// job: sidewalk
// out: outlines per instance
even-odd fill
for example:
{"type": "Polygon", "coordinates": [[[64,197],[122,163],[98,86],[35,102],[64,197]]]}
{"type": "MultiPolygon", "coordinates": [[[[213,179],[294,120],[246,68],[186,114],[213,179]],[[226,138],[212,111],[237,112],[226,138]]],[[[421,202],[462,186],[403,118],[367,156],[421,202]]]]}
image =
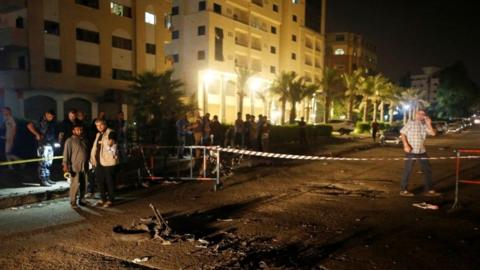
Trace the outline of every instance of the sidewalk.
{"type": "MultiPolygon", "coordinates": [[[[69,184],[65,180],[59,181],[60,175],[52,178],[58,182],[50,187],[43,187],[33,181],[24,180],[36,174],[33,166],[24,170],[20,170],[12,171],[5,168],[0,168],[0,209],[9,208],[62,197],[68,197],[69,184]]],[[[357,138],[333,137],[326,144],[314,147],[312,154],[319,155],[338,156],[357,151],[370,149],[378,145],[371,142],[371,138],[355,137],[357,138]]],[[[292,150],[299,147],[294,144],[282,148],[285,150],[292,150]]]]}

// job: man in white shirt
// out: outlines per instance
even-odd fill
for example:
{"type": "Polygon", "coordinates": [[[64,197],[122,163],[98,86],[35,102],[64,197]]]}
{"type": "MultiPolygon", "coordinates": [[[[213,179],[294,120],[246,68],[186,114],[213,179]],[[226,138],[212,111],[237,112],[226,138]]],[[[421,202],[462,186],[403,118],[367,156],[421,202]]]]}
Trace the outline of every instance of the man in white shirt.
{"type": "Polygon", "coordinates": [[[432,136],[436,135],[435,129],[433,129],[430,118],[426,114],[424,110],[419,110],[416,114],[415,120],[409,122],[400,130],[401,136],[400,136],[403,143],[403,147],[406,154],[405,168],[401,182],[401,187],[400,196],[414,196],[414,194],[407,189],[409,177],[416,159],[418,159],[424,174],[425,195],[430,196],[437,196],[441,194],[432,189],[432,173],[431,166],[428,159],[421,159],[424,158],[428,158],[424,144],[427,134],[432,136]]]}

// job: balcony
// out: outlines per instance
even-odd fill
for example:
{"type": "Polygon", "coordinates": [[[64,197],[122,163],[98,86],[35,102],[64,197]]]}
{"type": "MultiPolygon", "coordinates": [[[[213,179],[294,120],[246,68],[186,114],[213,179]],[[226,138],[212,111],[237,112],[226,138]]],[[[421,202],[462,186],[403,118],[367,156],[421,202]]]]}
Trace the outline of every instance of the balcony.
{"type": "Polygon", "coordinates": [[[25,29],[13,28],[14,27],[10,27],[6,28],[1,28],[0,31],[0,48],[3,47],[11,46],[18,47],[27,47],[27,41],[25,29]]]}
{"type": "Polygon", "coordinates": [[[260,39],[254,38],[252,38],[251,43],[251,48],[255,50],[260,51],[262,50],[261,42],[260,39]]]}
{"type": "Polygon", "coordinates": [[[235,36],[235,44],[245,47],[249,47],[248,35],[242,34],[237,32],[235,36]]]}
{"type": "Polygon", "coordinates": [[[263,0],[252,0],[251,2],[256,5],[262,7],[263,7],[263,0]]]}
{"type": "Polygon", "coordinates": [[[10,70],[0,70],[0,88],[24,88],[28,87],[28,74],[26,70],[12,69],[8,69],[10,70]]]}
{"type": "Polygon", "coordinates": [[[3,13],[8,13],[17,10],[26,8],[26,1],[12,0],[2,0],[0,6],[0,14],[3,13]]]}

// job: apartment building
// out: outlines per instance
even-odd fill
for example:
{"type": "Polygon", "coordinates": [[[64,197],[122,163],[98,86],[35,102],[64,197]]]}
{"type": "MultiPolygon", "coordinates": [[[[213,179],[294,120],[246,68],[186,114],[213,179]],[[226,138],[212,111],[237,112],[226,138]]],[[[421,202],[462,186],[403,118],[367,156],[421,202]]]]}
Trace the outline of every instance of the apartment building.
{"type": "Polygon", "coordinates": [[[439,74],[441,70],[439,67],[432,66],[422,67],[422,74],[411,75],[410,78],[411,82],[410,84],[412,88],[419,89],[424,93],[425,100],[431,103],[436,102],[436,96],[437,92],[440,82],[440,78],[439,74]]]}
{"type": "Polygon", "coordinates": [[[112,116],[121,109],[126,110],[124,95],[130,83],[128,77],[147,70],[161,72],[170,67],[165,60],[164,45],[170,38],[171,34],[166,24],[171,8],[171,1],[140,0],[2,0],[0,7],[0,106],[11,106],[15,116],[30,119],[38,119],[44,110],[55,109],[60,118],[71,108],[81,109],[89,115],[96,115],[98,110],[103,110],[112,116]]]}
{"type": "MultiPolygon", "coordinates": [[[[260,114],[268,114],[274,122],[279,117],[277,99],[269,96],[267,89],[274,78],[282,71],[294,71],[312,81],[321,79],[324,62],[324,34],[305,28],[305,0],[173,0],[171,16],[171,42],[166,47],[166,54],[172,61],[176,77],[184,81],[188,95],[196,97],[200,109],[213,115],[218,115],[222,122],[233,122],[239,109],[240,98],[237,94],[237,75],[236,70],[244,68],[254,73],[247,84],[247,92],[243,104],[243,113],[260,114]]],[[[310,102],[304,102],[303,107],[310,106],[310,102]]]]}
{"type": "Polygon", "coordinates": [[[370,73],[377,73],[377,59],[376,46],[367,40],[361,35],[355,33],[343,32],[339,32],[335,33],[326,33],[326,65],[330,68],[334,68],[342,72],[350,73],[358,68],[364,68],[370,73]]]}

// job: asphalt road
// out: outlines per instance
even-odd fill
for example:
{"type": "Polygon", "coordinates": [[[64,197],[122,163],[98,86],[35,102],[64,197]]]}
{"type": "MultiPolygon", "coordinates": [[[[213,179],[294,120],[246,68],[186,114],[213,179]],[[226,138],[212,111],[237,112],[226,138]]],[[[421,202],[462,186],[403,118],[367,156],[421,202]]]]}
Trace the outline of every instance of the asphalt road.
{"type": "MultiPolygon", "coordinates": [[[[398,196],[400,177],[404,163],[395,161],[307,162],[286,162],[273,166],[262,166],[242,171],[225,181],[224,189],[216,193],[210,192],[211,184],[188,183],[154,188],[147,191],[123,195],[118,205],[109,209],[83,207],[79,210],[71,210],[67,198],[0,211],[0,263],[6,269],[48,269],[60,262],[63,269],[171,269],[226,268],[255,269],[267,266],[274,269],[433,269],[478,269],[480,261],[476,253],[480,248],[480,204],[476,199],[480,193],[477,186],[461,186],[461,209],[452,213],[448,211],[453,201],[455,161],[450,160],[431,161],[433,167],[435,188],[445,195],[438,198],[422,197],[422,174],[416,169],[411,178],[410,187],[417,195],[411,199],[398,196]],[[175,231],[207,238],[226,231],[235,234],[242,244],[227,249],[240,252],[234,261],[228,253],[214,253],[208,248],[199,249],[194,243],[183,242],[166,247],[154,242],[142,243],[126,243],[111,239],[111,228],[117,224],[129,225],[133,220],[152,215],[148,203],[154,203],[167,218],[175,231]],[[426,202],[439,206],[440,210],[425,210],[412,207],[412,203],[426,202]],[[148,262],[132,265],[126,262],[143,255],[151,256],[148,262]]],[[[453,156],[456,148],[480,148],[480,127],[460,133],[428,138],[427,148],[430,156],[453,156]]],[[[347,155],[354,157],[403,157],[401,146],[386,146],[347,155]]],[[[462,176],[466,178],[480,177],[478,160],[466,160],[462,165],[462,176]]]]}

